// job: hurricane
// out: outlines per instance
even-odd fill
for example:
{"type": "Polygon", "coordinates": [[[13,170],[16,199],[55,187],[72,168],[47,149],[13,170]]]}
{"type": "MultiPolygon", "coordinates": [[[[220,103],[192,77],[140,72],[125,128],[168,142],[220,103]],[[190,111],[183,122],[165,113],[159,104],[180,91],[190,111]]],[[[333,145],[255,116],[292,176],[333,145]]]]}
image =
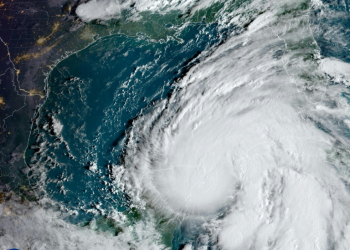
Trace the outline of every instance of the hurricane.
{"type": "MultiPolygon", "coordinates": [[[[337,159],[339,152],[347,148],[348,139],[344,137],[341,127],[347,127],[347,100],[339,99],[340,86],[330,86],[330,71],[336,70],[341,62],[336,59],[322,57],[310,24],[310,13],[320,3],[311,1],[309,11],[303,11],[307,3],[283,1],[271,3],[261,1],[252,3],[246,7],[260,13],[251,19],[246,31],[238,34],[231,34],[224,43],[215,49],[176,83],[176,89],[171,97],[156,104],[152,110],[136,119],[130,132],[126,148],[125,167],[126,188],[140,204],[148,205],[170,217],[190,221],[197,217],[206,222],[206,230],[210,231],[210,238],[221,249],[345,249],[349,246],[346,233],[348,226],[347,207],[349,203],[346,174],[337,159]],[[290,11],[294,17],[282,15],[290,11]]],[[[234,18],[229,23],[233,23],[238,19],[234,18]]]]}
{"type": "Polygon", "coordinates": [[[18,215],[15,223],[7,208],[1,208],[5,214],[7,238],[0,237],[0,243],[7,247],[22,247],[26,241],[38,242],[33,249],[215,249],[219,250],[250,249],[350,249],[350,195],[349,191],[350,165],[350,67],[348,33],[348,1],[299,0],[165,1],[134,1],[90,0],[76,6],[76,15],[86,27],[84,37],[98,29],[91,43],[79,50],[69,54],[53,65],[46,79],[47,97],[35,113],[27,148],[24,157],[27,166],[24,171],[36,198],[36,203],[10,202],[12,212],[18,215]]]}

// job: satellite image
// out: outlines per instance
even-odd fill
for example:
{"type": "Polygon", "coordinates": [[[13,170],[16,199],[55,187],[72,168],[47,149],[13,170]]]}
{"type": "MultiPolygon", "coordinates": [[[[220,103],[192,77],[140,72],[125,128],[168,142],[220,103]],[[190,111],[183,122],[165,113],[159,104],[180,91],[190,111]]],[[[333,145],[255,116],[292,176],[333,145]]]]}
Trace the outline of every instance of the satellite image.
{"type": "Polygon", "coordinates": [[[0,250],[350,250],[350,13],[348,0],[0,0],[0,250]]]}

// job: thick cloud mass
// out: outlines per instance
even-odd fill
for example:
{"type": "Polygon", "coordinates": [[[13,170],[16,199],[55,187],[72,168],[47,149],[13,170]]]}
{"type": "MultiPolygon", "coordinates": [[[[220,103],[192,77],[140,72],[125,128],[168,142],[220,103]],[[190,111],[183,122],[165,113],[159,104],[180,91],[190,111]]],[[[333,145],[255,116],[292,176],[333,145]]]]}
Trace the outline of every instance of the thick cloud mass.
{"type": "Polygon", "coordinates": [[[208,6],[215,1],[211,0],[202,0],[198,1],[188,0],[154,0],[150,1],[146,0],[128,0],[124,1],[120,0],[92,0],[85,3],[79,5],[76,11],[77,15],[84,21],[90,21],[95,19],[108,20],[114,18],[118,18],[120,15],[122,10],[129,9],[132,5],[138,12],[145,11],[160,11],[160,12],[172,10],[177,9],[184,11],[190,8],[196,9],[200,9],[208,6]]]}
{"type": "Polygon", "coordinates": [[[122,9],[122,5],[117,1],[101,1],[93,0],[86,3],[79,5],[76,11],[77,15],[85,21],[90,21],[96,19],[100,19],[105,20],[110,19],[114,17],[118,17],[120,14],[122,9]]]}
{"type": "Polygon", "coordinates": [[[337,100],[331,87],[327,90],[327,77],[324,71],[330,74],[338,74],[333,65],[345,65],[330,59],[323,61],[319,59],[319,53],[309,25],[307,10],[296,11],[301,2],[291,3],[286,1],[259,6],[263,14],[250,24],[247,31],[238,36],[233,36],[202,62],[191,70],[178,85],[179,89],[169,100],[158,103],[152,112],[142,116],[134,123],[130,136],[125,160],[127,171],[125,176],[129,191],[137,201],[146,201],[163,213],[185,217],[214,215],[226,207],[226,216],[213,226],[221,249],[249,249],[254,246],[260,249],[327,249],[332,246],[346,250],[350,245],[348,229],[349,212],[347,208],[350,198],[342,176],[334,167],[329,158],[329,153],[339,139],[338,128],[329,121],[327,129],[320,129],[325,116],[343,116],[348,108],[341,100],[337,100]],[[293,9],[297,15],[280,16],[284,9],[293,9]],[[331,111],[329,102],[337,103],[331,111]],[[304,47],[305,41],[310,46],[304,47]],[[306,58],[311,53],[313,58],[306,58]]]}
{"type": "MultiPolygon", "coordinates": [[[[107,249],[109,250],[136,249],[140,250],[153,249],[159,249],[163,246],[157,244],[153,241],[149,238],[156,238],[157,234],[153,228],[152,223],[135,225],[133,228],[129,227],[125,227],[122,233],[117,236],[110,232],[98,231],[97,222],[94,220],[84,227],[77,226],[62,220],[60,214],[49,209],[38,208],[36,204],[31,204],[15,201],[13,200],[6,203],[0,204],[0,231],[2,235],[0,238],[0,250],[6,250],[15,248],[22,249],[45,250],[49,249],[62,250],[72,249],[81,250],[107,249]],[[135,236],[140,238],[140,240],[135,240],[135,236]]],[[[119,215],[115,213],[114,221],[120,222],[123,218],[119,215]]]]}
{"type": "MultiPolygon", "coordinates": [[[[183,238],[185,242],[184,249],[253,249],[297,249],[301,250],[320,249],[350,249],[350,214],[349,175],[350,155],[349,151],[350,125],[349,65],[334,58],[322,58],[310,25],[310,9],[322,8],[321,1],[286,0],[248,1],[243,5],[222,12],[217,26],[228,31],[233,27],[240,31],[231,35],[221,44],[199,55],[200,61],[187,72],[174,86],[174,91],[167,100],[161,100],[145,110],[135,119],[128,133],[125,147],[124,166],[113,166],[111,172],[116,189],[126,192],[130,198],[133,224],[123,214],[116,212],[115,219],[122,227],[121,233],[116,236],[90,231],[85,228],[72,227],[50,212],[30,208],[25,214],[12,217],[7,214],[24,210],[20,208],[9,208],[10,204],[0,206],[0,216],[10,227],[0,229],[6,231],[6,237],[0,237],[0,244],[7,246],[15,245],[20,237],[21,243],[39,239],[45,247],[53,249],[97,249],[165,249],[162,236],[183,238]],[[19,228],[18,218],[23,219],[19,228]],[[31,235],[26,233],[33,227],[31,235]]],[[[77,13],[84,21],[113,18],[131,3],[105,0],[94,0],[78,6],[77,13]]],[[[203,6],[210,1],[135,1],[136,10],[167,10],[192,6],[203,6]]],[[[63,127],[56,122],[55,133],[60,134],[63,127]]]]}

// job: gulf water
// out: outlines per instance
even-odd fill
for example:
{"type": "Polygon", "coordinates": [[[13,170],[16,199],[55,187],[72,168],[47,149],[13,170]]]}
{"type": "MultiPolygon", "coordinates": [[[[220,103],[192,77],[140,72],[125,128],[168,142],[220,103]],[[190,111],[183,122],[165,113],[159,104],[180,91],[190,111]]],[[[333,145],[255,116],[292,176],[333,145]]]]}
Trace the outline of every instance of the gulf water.
{"type": "Polygon", "coordinates": [[[66,210],[73,211],[70,220],[77,222],[86,221],[98,215],[105,215],[116,209],[121,212],[128,208],[128,197],[110,185],[110,166],[121,164],[125,134],[133,119],[144,112],[158,100],[166,98],[171,93],[173,84],[186,70],[199,61],[200,52],[213,47],[224,39],[223,31],[220,32],[217,24],[194,23],[186,25],[173,37],[156,41],[143,36],[132,37],[119,34],[103,38],[86,48],[62,61],[53,69],[48,78],[48,98],[40,110],[30,140],[30,145],[26,153],[26,159],[32,169],[30,175],[33,183],[42,185],[46,194],[42,194],[62,205],[66,210]],[[63,126],[60,134],[55,134],[53,126],[63,126]],[[38,168],[45,176],[40,183],[37,172],[38,168]],[[97,165],[97,170],[91,171],[91,165],[97,165]]]}

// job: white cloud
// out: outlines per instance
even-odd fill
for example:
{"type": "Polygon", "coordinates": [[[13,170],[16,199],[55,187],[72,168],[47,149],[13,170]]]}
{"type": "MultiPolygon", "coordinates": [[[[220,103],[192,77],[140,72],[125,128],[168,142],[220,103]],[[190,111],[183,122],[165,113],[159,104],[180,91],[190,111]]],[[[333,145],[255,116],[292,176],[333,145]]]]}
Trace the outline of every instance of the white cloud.
{"type": "Polygon", "coordinates": [[[184,11],[191,7],[196,6],[195,9],[205,8],[218,0],[203,0],[199,1],[189,0],[136,0],[128,0],[124,1],[116,0],[92,0],[90,1],[79,5],[76,11],[77,15],[83,20],[87,22],[96,19],[107,20],[119,17],[122,10],[130,8],[131,4],[138,12],[145,11],[157,11],[161,12],[166,11],[177,9],[184,11]]]}
{"type": "Polygon", "coordinates": [[[52,117],[52,128],[55,135],[57,136],[61,135],[61,133],[63,129],[63,125],[59,120],[54,117],[52,117]]]}
{"type": "Polygon", "coordinates": [[[120,15],[122,6],[120,5],[118,0],[107,0],[103,1],[93,0],[86,3],[84,3],[78,6],[76,11],[77,15],[85,21],[90,21],[96,19],[106,20],[109,19],[117,17],[120,15]]]}
{"type": "MultiPolygon", "coordinates": [[[[0,230],[1,234],[0,241],[0,250],[5,250],[14,248],[23,249],[27,249],[44,250],[48,249],[63,250],[69,249],[84,250],[106,249],[121,250],[133,248],[138,250],[147,249],[157,250],[164,249],[164,245],[158,243],[159,235],[155,232],[153,224],[137,223],[132,227],[123,227],[123,232],[115,236],[113,231],[109,232],[96,231],[96,224],[93,220],[89,226],[81,227],[74,225],[63,220],[60,213],[55,212],[38,207],[36,203],[20,202],[16,195],[12,195],[11,201],[3,201],[0,205],[0,230]]],[[[125,221],[124,216],[116,211],[116,215],[109,219],[114,219],[115,223],[122,226],[125,221]]],[[[52,203],[47,198],[45,202],[52,203]]]]}
{"type": "MultiPolygon", "coordinates": [[[[339,93],[344,86],[336,86],[332,91],[324,87],[328,83],[324,70],[347,69],[348,65],[332,62],[317,60],[318,52],[313,45],[307,48],[298,45],[313,38],[307,16],[302,11],[298,17],[294,13],[278,19],[277,13],[282,13],[280,7],[287,8],[290,1],[281,1],[259,6],[260,12],[269,7],[268,12],[251,24],[247,32],[230,38],[205,60],[192,68],[179,84],[180,88],[170,99],[156,104],[153,112],[139,117],[134,123],[126,150],[126,163],[125,186],[136,202],[149,202],[160,212],[172,216],[179,215],[189,219],[199,216],[207,216],[228,207],[225,217],[208,227],[220,249],[328,249],[330,243],[346,250],[350,247],[349,221],[350,215],[349,209],[350,197],[343,180],[349,180],[348,171],[345,165],[344,173],[334,168],[335,164],[329,162],[329,151],[335,150],[334,141],[343,142],[345,149],[349,139],[342,137],[339,127],[331,121],[347,118],[349,108],[339,100],[339,93]],[[315,121],[320,121],[330,132],[317,128],[315,121]],[[314,54],[314,60],[305,60],[303,56],[308,53],[314,54]],[[273,56],[283,50],[282,57],[273,56]],[[320,109],[320,104],[329,108],[320,109]]],[[[252,2],[258,6],[262,2],[252,2]]]]}

